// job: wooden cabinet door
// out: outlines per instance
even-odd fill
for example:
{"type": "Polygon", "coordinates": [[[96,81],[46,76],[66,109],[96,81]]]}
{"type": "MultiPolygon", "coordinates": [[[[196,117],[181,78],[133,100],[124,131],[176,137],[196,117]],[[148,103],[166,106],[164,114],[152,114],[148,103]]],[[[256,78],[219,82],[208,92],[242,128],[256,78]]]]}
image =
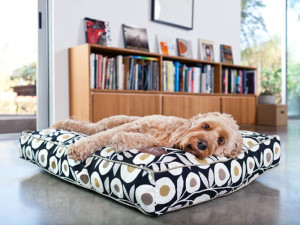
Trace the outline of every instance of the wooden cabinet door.
{"type": "Polygon", "coordinates": [[[92,117],[93,122],[95,122],[107,117],[114,115],[130,115],[129,112],[129,99],[128,94],[100,93],[96,93],[92,94],[92,117]]]}
{"type": "Polygon", "coordinates": [[[162,97],[161,95],[141,94],[129,94],[129,115],[136,116],[143,116],[157,114],[162,114],[162,97]]]}
{"type": "Polygon", "coordinates": [[[238,97],[221,97],[221,104],[222,112],[225,113],[231,114],[237,122],[239,124],[255,124],[256,118],[256,98],[255,96],[251,97],[242,97],[236,96],[238,97]]]}
{"type": "Polygon", "coordinates": [[[162,100],[160,95],[134,94],[110,93],[92,93],[92,113],[93,123],[107,117],[115,115],[127,115],[142,116],[156,114],[161,114],[161,104],[162,100]]]}
{"type": "Polygon", "coordinates": [[[190,118],[195,115],[201,113],[213,112],[217,111],[220,112],[220,97],[216,96],[198,96],[176,95],[164,95],[163,98],[163,114],[169,116],[176,116],[186,118],[190,118]]]}

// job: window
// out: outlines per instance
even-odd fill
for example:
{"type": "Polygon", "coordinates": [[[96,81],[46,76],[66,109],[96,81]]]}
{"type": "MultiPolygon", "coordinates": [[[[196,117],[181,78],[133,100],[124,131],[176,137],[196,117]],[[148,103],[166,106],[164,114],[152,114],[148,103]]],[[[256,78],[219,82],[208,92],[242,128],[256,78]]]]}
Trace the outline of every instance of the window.
{"type": "Polygon", "coordinates": [[[300,2],[296,0],[287,0],[287,95],[288,113],[290,117],[300,117],[300,41],[299,43],[300,37],[300,2]]]}
{"type": "Polygon", "coordinates": [[[275,0],[271,1],[263,0],[242,0],[241,5],[241,46],[242,52],[241,54],[242,64],[257,67],[257,86],[258,94],[272,94],[276,96],[276,102],[280,103],[282,99],[281,84],[281,80],[285,73],[282,69],[283,55],[285,48],[283,44],[284,40],[285,23],[284,0],[275,0]]]}

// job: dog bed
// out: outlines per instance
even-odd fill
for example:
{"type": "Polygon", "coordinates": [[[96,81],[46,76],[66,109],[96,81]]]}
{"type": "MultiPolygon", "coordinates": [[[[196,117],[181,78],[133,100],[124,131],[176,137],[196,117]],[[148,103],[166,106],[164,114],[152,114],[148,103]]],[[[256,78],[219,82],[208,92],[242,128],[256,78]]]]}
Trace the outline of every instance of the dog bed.
{"type": "Polygon", "coordinates": [[[193,155],[182,150],[167,148],[148,148],[140,151],[133,149],[119,153],[114,152],[111,147],[102,148],[84,161],[75,161],[67,157],[67,150],[69,145],[86,136],[79,133],[62,130],[46,129],[39,131],[24,131],[19,140],[19,156],[37,165],[48,172],[62,179],[109,197],[126,205],[134,207],[149,215],[159,215],[207,201],[229,194],[247,185],[264,172],[277,166],[280,160],[280,140],[278,136],[273,136],[247,131],[241,131],[243,138],[243,152],[234,159],[229,159],[225,157],[209,157],[204,160],[199,160],[193,155]]]}

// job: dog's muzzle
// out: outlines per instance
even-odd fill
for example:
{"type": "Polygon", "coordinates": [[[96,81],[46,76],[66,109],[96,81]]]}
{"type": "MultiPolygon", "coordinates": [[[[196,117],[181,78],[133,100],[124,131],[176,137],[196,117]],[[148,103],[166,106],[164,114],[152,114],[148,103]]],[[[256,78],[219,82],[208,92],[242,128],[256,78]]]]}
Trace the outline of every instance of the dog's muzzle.
{"type": "Polygon", "coordinates": [[[208,147],[208,143],[207,142],[203,140],[199,140],[197,144],[198,149],[204,151],[202,150],[206,150],[208,147]]]}

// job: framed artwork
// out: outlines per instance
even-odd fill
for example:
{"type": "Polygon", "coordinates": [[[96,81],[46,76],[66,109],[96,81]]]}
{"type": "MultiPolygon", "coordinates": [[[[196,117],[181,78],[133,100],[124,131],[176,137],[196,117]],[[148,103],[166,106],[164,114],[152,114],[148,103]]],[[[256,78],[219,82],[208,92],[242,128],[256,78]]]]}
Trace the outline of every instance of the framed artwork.
{"type": "Polygon", "coordinates": [[[211,61],[215,61],[215,55],[214,46],[214,42],[210,40],[200,39],[199,40],[199,58],[202,60],[211,61]]]}
{"type": "Polygon", "coordinates": [[[123,28],[124,42],[125,48],[140,50],[149,52],[149,48],[148,41],[147,32],[146,28],[142,28],[123,24],[123,28]]]}
{"type": "Polygon", "coordinates": [[[191,30],[193,29],[193,22],[194,0],[152,0],[152,18],[151,16],[152,21],[153,21],[181,28],[191,30]]]}
{"type": "Polygon", "coordinates": [[[192,48],[192,44],[190,40],[183,39],[181,38],[177,38],[177,42],[178,56],[186,57],[189,58],[193,58],[192,48]]]}
{"type": "Polygon", "coordinates": [[[158,50],[160,54],[176,56],[177,55],[175,49],[175,39],[174,39],[171,37],[161,35],[157,35],[157,38],[158,50]]]}
{"type": "Polygon", "coordinates": [[[84,20],[84,24],[86,36],[86,41],[87,43],[104,45],[109,46],[113,45],[112,44],[111,34],[110,23],[106,21],[102,21],[85,17],[84,20]]]}
{"type": "Polygon", "coordinates": [[[220,56],[221,62],[231,64],[233,64],[233,60],[232,47],[230,45],[226,45],[222,44],[220,46],[220,56]]]}

